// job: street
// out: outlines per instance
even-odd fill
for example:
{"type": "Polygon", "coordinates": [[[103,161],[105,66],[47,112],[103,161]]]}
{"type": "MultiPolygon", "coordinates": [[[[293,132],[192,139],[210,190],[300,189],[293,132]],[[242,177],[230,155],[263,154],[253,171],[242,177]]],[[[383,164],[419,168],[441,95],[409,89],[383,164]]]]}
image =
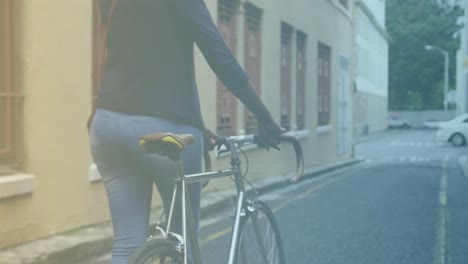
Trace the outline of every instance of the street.
{"type": "Polygon", "coordinates": [[[275,251],[255,247],[261,238],[258,229],[271,230],[264,219],[277,219],[272,229],[280,231],[284,251],[278,256],[288,264],[330,263],[383,264],[468,264],[468,0],[289,0],[285,1],[249,0],[124,0],[62,1],[0,0],[0,264],[109,264],[115,239],[115,262],[125,262],[134,253],[147,241],[163,237],[177,240],[175,251],[199,249],[203,264],[227,264],[232,233],[254,244],[243,243],[242,262],[257,264],[260,259],[247,257],[259,251],[264,259],[275,251]],[[200,240],[200,248],[182,239],[181,215],[191,211],[181,206],[180,189],[171,197],[175,172],[192,175],[184,183],[209,180],[209,186],[200,191],[184,184],[198,221],[196,233],[189,241],[200,240]],[[233,231],[234,214],[241,208],[241,224],[254,218],[249,214],[263,211],[265,204],[271,209],[246,229],[233,231]],[[236,188],[243,180],[230,174],[245,175],[246,203],[235,203],[236,188]],[[163,213],[170,201],[175,201],[173,218],[167,223],[163,213]],[[299,182],[292,183],[295,169],[306,172],[299,182]],[[303,164],[296,161],[298,141],[303,150],[303,164]],[[250,197],[257,186],[261,203],[250,197]],[[160,221],[170,232],[161,231],[156,224],[160,221]],[[236,156],[233,143],[243,147],[236,156]],[[251,133],[258,136],[247,146],[251,133]],[[284,131],[290,132],[283,138],[277,137],[284,131]]]}
{"type": "MultiPolygon", "coordinates": [[[[356,145],[356,156],[365,159],[364,162],[263,195],[261,198],[271,206],[278,220],[285,248],[287,263],[294,264],[310,263],[333,264],[345,263],[370,264],[405,264],[463,264],[468,263],[468,203],[468,181],[459,164],[459,157],[466,154],[467,147],[459,148],[437,143],[433,139],[433,130],[396,130],[372,136],[356,145]]],[[[204,262],[209,264],[226,263],[233,209],[232,208],[202,221],[201,242],[204,262]]]]}
{"type": "MultiPolygon", "coordinates": [[[[468,263],[468,202],[468,182],[458,162],[458,156],[466,154],[466,148],[456,148],[434,142],[433,131],[413,130],[391,131],[361,143],[356,146],[356,156],[366,158],[365,162],[351,168],[347,168],[273,193],[267,194],[262,197],[274,209],[282,234],[288,263],[370,263],[400,263],[417,264],[442,263],[461,264],[468,263]]],[[[205,226],[202,230],[202,240],[205,263],[226,263],[230,221],[226,220],[205,226]]]]}

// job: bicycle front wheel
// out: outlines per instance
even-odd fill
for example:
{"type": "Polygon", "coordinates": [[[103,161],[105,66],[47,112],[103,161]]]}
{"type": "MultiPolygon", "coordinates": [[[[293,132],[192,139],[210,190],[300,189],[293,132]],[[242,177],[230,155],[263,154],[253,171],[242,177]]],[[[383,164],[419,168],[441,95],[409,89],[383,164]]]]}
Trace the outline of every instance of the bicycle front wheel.
{"type": "Polygon", "coordinates": [[[174,241],[157,239],[146,242],[137,252],[135,252],[127,262],[129,264],[183,264],[183,253],[179,252],[176,248],[178,243],[174,241]]]}
{"type": "Polygon", "coordinates": [[[240,234],[238,252],[236,259],[236,264],[285,264],[285,259],[282,241],[278,225],[270,208],[264,203],[255,199],[254,201],[246,201],[245,214],[240,226],[240,234]]]}

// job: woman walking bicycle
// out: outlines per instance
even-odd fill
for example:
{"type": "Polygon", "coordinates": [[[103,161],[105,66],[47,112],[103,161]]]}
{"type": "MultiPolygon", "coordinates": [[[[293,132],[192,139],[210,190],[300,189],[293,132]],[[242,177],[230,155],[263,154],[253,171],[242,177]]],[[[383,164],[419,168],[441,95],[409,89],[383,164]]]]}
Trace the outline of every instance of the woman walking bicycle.
{"type": "MultiPolygon", "coordinates": [[[[103,21],[106,25],[106,61],[95,113],[91,116],[88,123],[91,151],[106,188],[114,232],[111,264],[124,264],[132,253],[145,242],[147,238],[153,181],[157,187],[166,209],[170,203],[176,173],[169,159],[156,155],[147,155],[140,150],[137,143],[142,135],[159,132],[194,135],[197,143],[189,145],[183,153],[184,169],[188,174],[201,172],[204,126],[201,114],[195,76],[193,49],[196,44],[217,76],[225,85],[256,116],[259,126],[258,146],[270,147],[276,144],[282,131],[254,91],[251,83],[220,35],[203,0],[100,0],[103,21]]],[[[188,188],[192,211],[198,229],[199,220],[201,183],[191,183],[188,188]]],[[[173,227],[181,229],[180,215],[174,215],[179,224],[173,227]]]]}

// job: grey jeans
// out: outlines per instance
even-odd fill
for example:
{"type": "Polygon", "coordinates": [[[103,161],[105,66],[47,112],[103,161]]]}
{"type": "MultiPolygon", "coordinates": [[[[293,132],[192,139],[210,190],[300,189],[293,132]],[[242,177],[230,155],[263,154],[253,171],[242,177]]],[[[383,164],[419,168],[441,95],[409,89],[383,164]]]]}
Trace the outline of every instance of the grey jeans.
{"type": "MultiPolygon", "coordinates": [[[[182,155],[185,173],[189,174],[201,172],[201,165],[203,142],[202,131],[192,126],[178,123],[155,117],[127,115],[98,108],[94,117],[90,130],[90,142],[93,159],[102,177],[107,194],[112,220],[114,235],[111,264],[125,264],[130,255],[147,240],[153,182],[155,183],[163,201],[165,208],[168,208],[171,200],[174,183],[175,169],[172,162],[168,158],[153,154],[146,154],[140,149],[138,144],[141,136],[148,133],[165,132],[191,134],[195,136],[197,142],[188,146],[182,155]]],[[[188,186],[194,217],[198,228],[199,220],[201,187],[200,183],[193,183],[188,186]]],[[[176,214],[175,231],[180,233],[181,227],[181,216],[176,214]]]]}

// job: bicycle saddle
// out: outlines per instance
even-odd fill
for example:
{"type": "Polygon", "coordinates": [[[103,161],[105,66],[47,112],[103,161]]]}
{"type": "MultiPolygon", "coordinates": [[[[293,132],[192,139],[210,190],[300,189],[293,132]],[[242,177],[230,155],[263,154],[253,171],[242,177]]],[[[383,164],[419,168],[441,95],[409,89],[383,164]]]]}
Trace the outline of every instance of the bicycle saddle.
{"type": "Polygon", "coordinates": [[[154,133],[152,134],[147,134],[141,137],[140,142],[140,146],[148,153],[156,153],[168,156],[179,153],[185,149],[186,145],[193,144],[195,141],[195,137],[190,134],[184,134],[162,133],[154,133]]]}

